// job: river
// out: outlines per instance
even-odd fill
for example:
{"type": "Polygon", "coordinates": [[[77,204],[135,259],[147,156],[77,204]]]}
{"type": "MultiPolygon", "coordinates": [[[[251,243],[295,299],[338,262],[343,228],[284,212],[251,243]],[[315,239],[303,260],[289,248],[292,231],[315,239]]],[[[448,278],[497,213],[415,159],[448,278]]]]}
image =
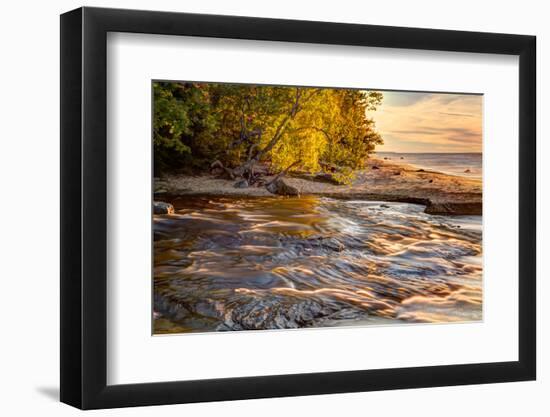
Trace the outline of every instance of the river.
{"type": "Polygon", "coordinates": [[[156,334],[240,330],[257,330],[356,325],[459,322],[482,320],[482,216],[436,216],[423,213],[424,206],[410,204],[363,201],[347,201],[316,197],[286,198],[278,197],[256,198],[186,196],[170,200],[177,214],[154,216],[154,313],[156,334]]]}

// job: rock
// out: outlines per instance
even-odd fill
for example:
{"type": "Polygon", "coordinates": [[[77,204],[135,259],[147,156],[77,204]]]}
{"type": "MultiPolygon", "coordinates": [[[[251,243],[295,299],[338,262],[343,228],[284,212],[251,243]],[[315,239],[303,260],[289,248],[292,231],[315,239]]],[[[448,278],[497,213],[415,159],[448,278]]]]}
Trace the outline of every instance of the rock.
{"type": "Polygon", "coordinates": [[[425,170],[423,169],[419,169],[415,172],[425,172],[425,170]]]}
{"type": "Polygon", "coordinates": [[[433,183],[433,179],[431,179],[430,178],[429,183],[433,183]]]}
{"type": "Polygon", "coordinates": [[[380,168],[378,166],[374,165],[374,167],[373,165],[371,169],[374,170],[379,170],[380,168]]]}
{"type": "Polygon", "coordinates": [[[401,175],[401,172],[400,171],[396,171],[392,174],[395,176],[397,176],[401,175]]]}
{"type": "Polygon", "coordinates": [[[401,160],[405,159],[403,158],[405,157],[400,157],[401,160]]]}
{"type": "Polygon", "coordinates": [[[380,207],[381,208],[389,208],[391,207],[385,204],[381,204],[380,207]]]}
{"type": "Polygon", "coordinates": [[[339,241],[335,238],[326,237],[320,236],[314,236],[304,240],[302,244],[304,248],[314,248],[318,249],[334,251],[339,252],[345,250],[345,246],[339,241]]]}
{"type": "Polygon", "coordinates": [[[236,188],[248,188],[249,184],[247,180],[246,179],[243,179],[238,181],[234,184],[235,189],[236,188]]]}
{"type": "Polygon", "coordinates": [[[482,201],[476,202],[435,202],[429,201],[426,206],[425,213],[429,214],[448,215],[482,215],[482,201]]]}
{"type": "Polygon", "coordinates": [[[154,201],[153,204],[154,214],[174,214],[174,208],[172,204],[164,202],[160,202],[154,201]]]}
{"type": "Polygon", "coordinates": [[[469,169],[467,169],[463,172],[466,173],[471,173],[471,170],[469,169]]]}
{"type": "Polygon", "coordinates": [[[334,176],[330,173],[319,173],[314,176],[314,180],[322,182],[324,182],[336,185],[341,185],[341,182],[340,182],[334,178],[334,176]]]}
{"type": "Polygon", "coordinates": [[[300,194],[298,189],[286,183],[282,178],[279,178],[274,181],[269,183],[266,187],[268,191],[274,194],[289,196],[299,196],[300,194]]]}

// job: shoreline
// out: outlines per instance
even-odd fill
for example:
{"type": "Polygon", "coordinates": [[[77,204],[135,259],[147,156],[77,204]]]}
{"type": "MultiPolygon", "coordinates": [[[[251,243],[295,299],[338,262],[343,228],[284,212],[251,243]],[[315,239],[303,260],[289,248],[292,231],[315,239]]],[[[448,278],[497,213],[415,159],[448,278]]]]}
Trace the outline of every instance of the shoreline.
{"type": "Polygon", "coordinates": [[[444,163],[438,159],[438,155],[463,156],[475,156],[482,160],[482,153],[478,152],[460,153],[428,153],[424,152],[420,153],[382,152],[372,154],[372,158],[388,160],[399,163],[404,163],[415,169],[424,169],[428,171],[432,171],[447,175],[456,176],[472,179],[482,179],[482,170],[472,161],[464,160],[460,161],[452,160],[452,158],[444,163]]]}
{"type": "MultiPolygon", "coordinates": [[[[471,178],[418,168],[406,163],[372,157],[368,161],[365,169],[358,172],[357,176],[351,185],[335,185],[327,182],[306,178],[304,174],[289,174],[284,177],[284,181],[299,190],[301,195],[308,195],[350,200],[355,199],[373,201],[402,202],[425,205],[425,213],[447,215],[482,215],[482,180],[478,178],[471,178]]],[[[212,196],[260,197],[276,196],[263,187],[235,188],[234,181],[217,178],[211,175],[191,176],[168,176],[154,181],[154,192],[155,200],[161,200],[167,196],[199,195],[212,196]]],[[[267,181],[272,177],[266,177],[267,181]]]]}

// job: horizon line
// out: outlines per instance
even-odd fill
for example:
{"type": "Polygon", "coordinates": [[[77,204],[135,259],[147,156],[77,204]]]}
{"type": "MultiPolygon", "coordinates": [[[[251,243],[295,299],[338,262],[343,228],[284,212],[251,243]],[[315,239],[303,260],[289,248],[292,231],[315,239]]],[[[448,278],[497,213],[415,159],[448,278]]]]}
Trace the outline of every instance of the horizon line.
{"type": "Polygon", "coordinates": [[[480,151],[476,151],[454,152],[410,152],[390,151],[376,151],[376,150],[372,153],[386,153],[407,154],[481,154],[484,152],[480,151]]]}

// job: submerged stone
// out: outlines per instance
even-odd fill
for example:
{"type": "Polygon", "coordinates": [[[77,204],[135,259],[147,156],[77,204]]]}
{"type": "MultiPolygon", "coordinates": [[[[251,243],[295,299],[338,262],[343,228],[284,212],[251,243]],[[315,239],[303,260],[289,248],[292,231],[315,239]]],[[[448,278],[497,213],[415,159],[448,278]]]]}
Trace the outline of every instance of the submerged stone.
{"type": "Polygon", "coordinates": [[[154,203],[153,201],[153,208],[154,214],[174,214],[174,208],[172,204],[164,202],[159,202],[155,201],[154,203]]]}

